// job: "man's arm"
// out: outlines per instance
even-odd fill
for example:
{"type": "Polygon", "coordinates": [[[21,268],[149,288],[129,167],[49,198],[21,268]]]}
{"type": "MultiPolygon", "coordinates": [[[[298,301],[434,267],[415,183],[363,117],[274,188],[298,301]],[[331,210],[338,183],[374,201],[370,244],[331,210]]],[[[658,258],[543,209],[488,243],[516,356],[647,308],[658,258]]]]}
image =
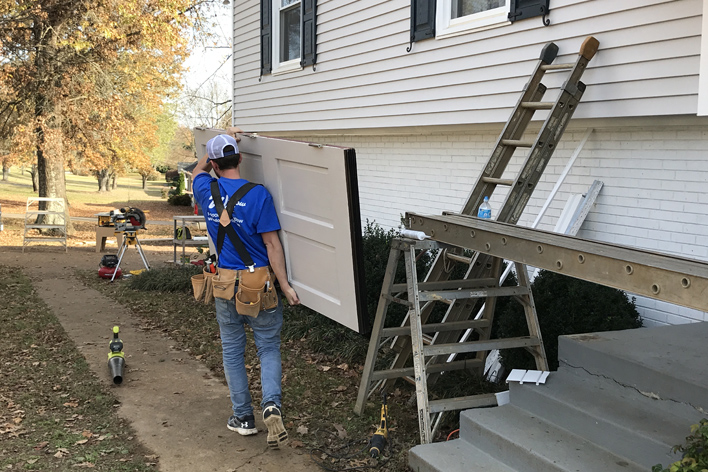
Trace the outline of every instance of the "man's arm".
{"type": "Polygon", "coordinates": [[[270,264],[280,285],[281,289],[285,295],[290,305],[298,305],[300,302],[296,292],[289,284],[285,265],[285,258],[284,253],[277,231],[272,231],[261,234],[266,247],[270,264]]]}
{"type": "Polygon", "coordinates": [[[211,163],[208,159],[208,154],[205,154],[198,162],[193,171],[192,176],[192,182],[196,176],[202,173],[210,173],[212,169],[211,163]]]}

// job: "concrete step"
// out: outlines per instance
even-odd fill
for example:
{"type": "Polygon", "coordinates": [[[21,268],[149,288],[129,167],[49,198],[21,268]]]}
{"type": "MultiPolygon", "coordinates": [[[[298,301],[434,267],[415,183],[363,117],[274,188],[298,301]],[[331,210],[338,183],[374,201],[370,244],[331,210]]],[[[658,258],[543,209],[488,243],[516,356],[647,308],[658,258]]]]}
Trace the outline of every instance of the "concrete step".
{"type": "Polygon", "coordinates": [[[635,472],[647,472],[646,468],[613,453],[510,404],[495,408],[468,410],[460,414],[460,437],[517,471],[526,472],[605,472],[612,471],[635,472]]]}
{"type": "Polygon", "coordinates": [[[468,472],[472,471],[497,472],[515,472],[515,471],[492,457],[488,454],[463,439],[457,439],[445,442],[416,446],[409,451],[409,465],[412,471],[417,472],[468,472]]]}
{"type": "Polygon", "coordinates": [[[510,383],[510,398],[511,404],[594,443],[612,452],[644,466],[649,470],[658,462],[665,466],[681,457],[671,452],[672,446],[682,443],[690,431],[690,425],[697,423],[703,415],[688,405],[671,401],[652,399],[641,394],[636,389],[625,387],[612,380],[589,374],[583,370],[564,367],[557,372],[552,372],[544,385],[510,383]]]}
{"type": "Polygon", "coordinates": [[[708,378],[705,374],[706,339],[708,339],[708,321],[690,324],[567,336],[559,336],[559,360],[561,365],[583,368],[590,373],[607,377],[627,386],[633,387],[649,396],[688,404],[708,412],[708,378]]]}

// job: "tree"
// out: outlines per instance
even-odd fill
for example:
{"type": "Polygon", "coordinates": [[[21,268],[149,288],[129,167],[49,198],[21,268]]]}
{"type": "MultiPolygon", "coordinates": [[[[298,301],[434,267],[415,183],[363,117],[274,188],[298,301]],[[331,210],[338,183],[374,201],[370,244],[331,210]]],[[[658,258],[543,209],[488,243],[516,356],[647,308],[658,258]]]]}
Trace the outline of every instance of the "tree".
{"type": "MultiPolygon", "coordinates": [[[[118,2],[99,0],[88,2],[77,0],[0,0],[0,53],[3,59],[0,64],[0,136],[8,136],[9,123],[15,120],[26,125],[21,141],[34,151],[37,163],[39,196],[65,199],[64,166],[68,156],[79,156],[97,163],[112,164],[136,150],[127,136],[128,130],[135,130],[137,122],[129,107],[136,106],[139,113],[148,113],[160,104],[169,91],[177,86],[181,71],[179,65],[186,54],[185,32],[192,27],[205,3],[194,4],[189,0],[122,0],[118,2]]],[[[52,217],[44,217],[45,222],[53,224],[52,217]]],[[[102,170],[111,170],[110,165],[103,165],[102,170]]]]}

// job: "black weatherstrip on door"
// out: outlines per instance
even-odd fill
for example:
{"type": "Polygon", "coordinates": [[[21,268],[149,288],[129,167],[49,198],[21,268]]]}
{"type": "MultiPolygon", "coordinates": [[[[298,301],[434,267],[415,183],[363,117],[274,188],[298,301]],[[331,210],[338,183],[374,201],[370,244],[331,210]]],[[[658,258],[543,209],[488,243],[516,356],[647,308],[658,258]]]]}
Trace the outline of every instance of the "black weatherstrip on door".
{"type": "Polygon", "coordinates": [[[358,188],[358,181],[355,150],[350,148],[344,150],[346,179],[347,185],[347,194],[349,202],[349,216],[351,235],[353,277],[355,285],[359,332],[362,333],[367,333],[371,330],[367,309],[367,295],[365,275],[364,270],[363,247],[359,195],[358,188]]]}

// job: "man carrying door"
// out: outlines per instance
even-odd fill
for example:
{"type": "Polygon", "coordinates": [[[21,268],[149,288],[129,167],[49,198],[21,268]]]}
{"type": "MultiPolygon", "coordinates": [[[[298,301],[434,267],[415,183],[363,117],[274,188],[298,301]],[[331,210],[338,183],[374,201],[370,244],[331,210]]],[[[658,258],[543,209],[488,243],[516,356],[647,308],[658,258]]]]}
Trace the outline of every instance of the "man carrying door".
{"type": "MultiPolygon", "coordinates": [[[[198,163],[193,172],[193,191],[196,201],[203,210],[209,234],[213,241],[222,240],[218,251],[218,268],[240,272],[243,286],[244,272],[270,267],[290,305],[300,304],[298,296],[287,280],[284,252],[277,233],[280,227],[271,195],[262,185],[253,186],[238,201],[228,202],[237,193],[253,185],[241,178],[239,167],[241,160],[236,137],[222,133],[207,142],[207,153],[198,163]],[[219,238],[219,227],[230,236],[219,238]],[[215,204],[213,196],[218,194],[221,201],[215,204]],[[209,173],[213,169],[218,178],[214,179],[209,173]]],[[[223,364],[232,402],[233,414],[228,420],[226,427],[243,435],[257,434],[245,364],[246,324],[251,325],[261,365],[262,407],[264,422],[268,430],[267,445],[278,448],[289,440],[282,421],[281,400],[282,369],[280,347],[280,335],[283,319],[282,302],[279,296],[272,309],[261,309],[261,305],[251,314],[238,313],[233,296],[230,300],[216,297],[216,314],[220,329],[223,353],[223,364]]]]}

